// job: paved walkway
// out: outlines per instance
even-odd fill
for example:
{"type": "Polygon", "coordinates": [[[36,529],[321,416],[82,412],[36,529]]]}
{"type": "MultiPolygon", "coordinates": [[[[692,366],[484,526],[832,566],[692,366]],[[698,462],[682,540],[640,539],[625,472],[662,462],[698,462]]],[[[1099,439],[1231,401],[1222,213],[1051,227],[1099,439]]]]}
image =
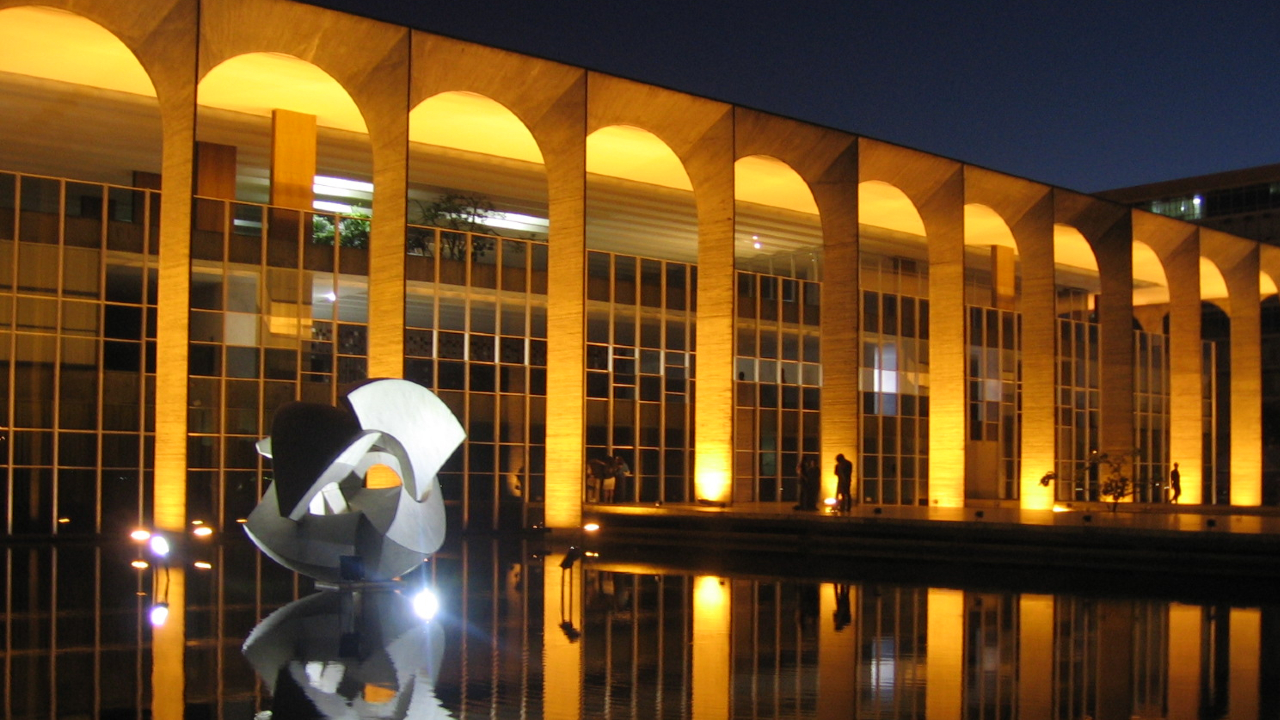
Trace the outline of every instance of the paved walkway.
{"type": "Polygon", "coordinates": [[[931,507],[858,505],[849,514],[837,514],[829,511],[807,512],[792,509],[792,503],[740,503],[723,507],[693,504],[640,504],[588,505],[585,514],[604,516],[681,516],[709,518],[718,515],[745,520],[791,521],[816,524],[887,521],[900,525],[923,523],[964,523],[972,525],[1046,527],[1095,527],[1118,531],[1152,532],[1158,534],[1174,532],[1280,536],[1280,508],[1244,508],[1221,506],[1139,505],[1122,503],[1114,513],[1104,503],[1080,505],[1066,511],[1047,511],[997,507],[940,508],[931,507]]]}

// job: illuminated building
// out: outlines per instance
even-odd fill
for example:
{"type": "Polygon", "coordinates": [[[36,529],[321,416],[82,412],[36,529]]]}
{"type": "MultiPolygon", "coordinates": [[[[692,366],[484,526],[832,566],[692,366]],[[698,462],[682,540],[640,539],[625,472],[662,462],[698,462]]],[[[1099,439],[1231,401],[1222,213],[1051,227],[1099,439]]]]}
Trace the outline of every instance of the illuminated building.
{"type": "Polygon", "coordinates": [[[793,502],[795,465],[806,454],[820,459],[825,480],[837,452],[855,459],[854,486],[860,503],[947,507],[987,503],[1035,508],[1099,498],[1100,478],[1079,468],[1093,451],[1136,458],[1137,502],[1159,502],[1170,462],[1182,467],[1182,503],[1199,503],[1216,457],[1204,440],[1216,413],[1199,316],[1202,299],[1221,304],[1230,318],[1230,432],[1221,487],[1208,494],[1245,507],[1261,503],[1259,299],[1276,293],[1280,248],[919,151],[607,75],[283,0],[146,0],[141,4],[0,2],[0,330],[10,534],[112,532],[152,518],[163,529],[198,519],[228,527],[255,505],[265,469],[254,450],[276,406],[295,399],[333,402],[345,387],[369,377],[405,377],[433,387],[463,421],[470,438],[440,477],[451,509],[467,527],[574,526],[601,489],[583,479],[587,462],[620,455],[633,471],[615,501],[744,503],[793,502]]]}

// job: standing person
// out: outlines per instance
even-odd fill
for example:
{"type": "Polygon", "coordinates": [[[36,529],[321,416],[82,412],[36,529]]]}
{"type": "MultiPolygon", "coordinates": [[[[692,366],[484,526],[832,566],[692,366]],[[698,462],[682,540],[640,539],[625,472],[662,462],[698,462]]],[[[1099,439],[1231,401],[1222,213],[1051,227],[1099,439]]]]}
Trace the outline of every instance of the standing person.
{"type": "Polygon", "coordinates": [[[808,511],[816,510],[819,490],[820,479],[818,471],[818,461],[812,457],[802,457],[796,468],[798,492],[798,502],[792,509],[808,511]]]}
{"type": "Polygon", "coordinates": [[[628,464],[621,455],[615,455],[613,459],[614,472],[616,480],[617,491],[620,496],[620,501],[627,502],[634,500],[631,484],[631,470],[628,464]]]}
{"type": "Polygon", "coordinates": [[[1169,476],[1170,482],[1170,488],[1172,492],[1171,503],[1177,504],[1181,493],[1180,482],[1180,473],[1178,469],[1178,463],[1174,462],[1169,476]]]}
{"type": "Polygon", "coordinates": [[[851,511],[852,502],[851,491],[851,483],[853,468],[852,463],[842,454],[837,454],[834,472],[837,478],[836,496],[838,501],[838,511],[844,513],[851,511]]]}

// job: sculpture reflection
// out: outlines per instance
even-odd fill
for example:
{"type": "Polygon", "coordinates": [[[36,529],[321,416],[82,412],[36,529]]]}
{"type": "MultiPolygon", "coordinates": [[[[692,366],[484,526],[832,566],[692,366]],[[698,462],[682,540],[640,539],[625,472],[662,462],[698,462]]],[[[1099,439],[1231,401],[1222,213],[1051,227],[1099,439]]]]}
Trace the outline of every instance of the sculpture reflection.
{"type": "Polygon", "coordinates": [[[289,569],[325,582],[386,581],[407,573],[440,547],[445,535],[444,507],[437,473],[466,435],[448,407],[431,391],[407,380],[386,379],[365,382],[347,394],[342,407],[290,402],[279,409],[273,419],[271,436],[259,442],[259,452],[273,461],[274,479],[245,525],[249,535],[262,551],[289,569]],[[376,472],[393,480],[389,483],[366,483],[366,476],[376,472]]]}
{"type": "Polygon", "coordinates": [[[451,717],[438,700],[435,691],[445,647],[444,635],[439,623],[420,617],[417,608],[431,604],[391,590],[348,592],[322,592],[291,603],[267,617],[251,632],[243,647],[244,654],[264,682],[271,695],[270,714],[259,714],[277,720],[300,718],[365,718],[426,720],[451,717]]]}

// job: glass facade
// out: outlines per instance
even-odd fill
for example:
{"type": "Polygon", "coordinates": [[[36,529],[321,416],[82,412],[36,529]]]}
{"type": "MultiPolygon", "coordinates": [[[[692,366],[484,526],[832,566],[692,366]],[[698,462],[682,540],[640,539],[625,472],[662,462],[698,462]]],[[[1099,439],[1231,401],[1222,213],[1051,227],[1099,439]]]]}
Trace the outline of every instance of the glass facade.
{"type": "Polygon", "coordinates": [[[467,431],[467,440],[441,471],[440,480],[446,499],[470,528],[497,528],[541,523],[545,481],[547,247],[545,243],[411,225],[406,245],[405,377],[433,389],[452,410],[467,431]]]}
{"type": "Polygon", "coordinates": [[[929,357],[929,310],[927,266],[911,259],[864,254],[861,259],[862,313],[862,342],[860,384],[862,436],[860,479],[862,502],[872,504],[928,505],[929,357]]]}
{"type": "Polygon", "coordinates": [[[588,502],[683,502],[692,499],[694,354],[697,268],[689,264],[594,251],[587,252],[586,432],[587,461],[597,468],[610,465],[611,459],[620,458],[631,470],[631,477],[616,477],[610,499],[604,472],[585,473],[584,499],[588,502]]]}
{"type": "Polygon", "coordinates": [[[253,509],[268,481],[270,462],[256,453],[256,441],[270,434],[274,412],[285,403],[298,401],[332,405],[340,394],[367,377],[367,313],[368,279],[367,237],[344,219],[267,206],[197,198],[193,210],[190,317],[187,511],[190,518],[231,527],[253,509]]]}
{"type": "Polygon", "coordinates": [[[819,458],[821,385],[820,282],[739,271],[737,278],[735,429],[735,501],[793,502],[798,499],[797,470],[803,457],[819,458]]]}
{"type": "Polygon", "coordinates": [[[7,441],[2,444],[6,533],[20,535],[113,532],[131,527],[149,513],[153,450],[158,194],[150,191],[0,172],[0,432],[7,441]]]}

